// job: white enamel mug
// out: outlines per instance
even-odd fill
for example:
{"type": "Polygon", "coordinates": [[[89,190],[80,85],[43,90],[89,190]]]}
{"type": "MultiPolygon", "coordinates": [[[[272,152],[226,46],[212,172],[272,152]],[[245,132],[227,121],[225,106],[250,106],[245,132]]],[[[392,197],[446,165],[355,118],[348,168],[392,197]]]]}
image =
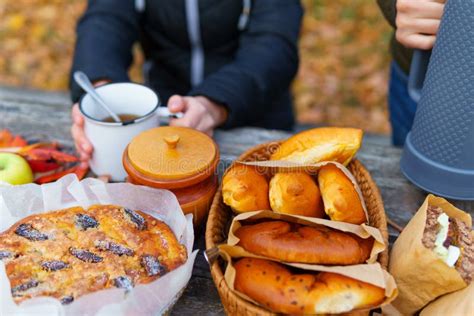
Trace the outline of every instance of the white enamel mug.
{"type": "Polygon", "coordinates": [[[127,175],[122,164],[122,154],[126,147],[134,137],[143,131],[159,126],[159,116],[169,116],[167,108],[160,108],[160,100],[157,94],[149,88],[143,85],[132,83],[111,83],[96,88],[96,91],[115,114],[129,114],[138,116],[133,120],[119,123],[115,122],[102,122],[106,118],[111,116],[86,93],[79,102],[79,108],[85,119],[85,134],[92,144],[94,148],[93,154],[90,163],[91,170],[97,175],[106,175],[110,176],[112,181],[124,181],[127,175]]]}

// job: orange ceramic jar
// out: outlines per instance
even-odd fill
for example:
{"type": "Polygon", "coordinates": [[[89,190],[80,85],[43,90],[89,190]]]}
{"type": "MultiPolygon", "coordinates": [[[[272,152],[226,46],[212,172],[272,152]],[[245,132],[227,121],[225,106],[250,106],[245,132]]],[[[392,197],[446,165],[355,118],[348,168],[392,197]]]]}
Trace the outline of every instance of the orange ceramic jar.
{"type": "Polygon", "coordinates": [[[133,183],[172,191],[176,196],[185,214],[193,214],[195,227],[199,225],[206,217],[217,188],[217,167],[219,160],[219,152],[217,144],[207,135],[198,131],[189,128],[168,126],[155,128],[141,133],[130,142],[123,154],[123,165],[129,176],[129,181],[133,183]]]}

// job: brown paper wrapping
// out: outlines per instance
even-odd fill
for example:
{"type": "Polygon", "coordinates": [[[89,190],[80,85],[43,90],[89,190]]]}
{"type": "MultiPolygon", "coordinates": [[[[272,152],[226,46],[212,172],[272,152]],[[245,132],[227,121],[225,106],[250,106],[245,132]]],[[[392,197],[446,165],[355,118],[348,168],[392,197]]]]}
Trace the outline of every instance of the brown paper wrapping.
{"type": "MultiPolygon", "coordinates": [[[[274,260],[274,259],[258,256],[253,254],[238,246],[239,238],[235,235],[235,231],[242,226],[240,222],[247,220],[256,220],[260,219],[279,220],[301,224],[309,226],[313,226],[322,225],[337,230],[349,233],[352,233],[364,239],[371,237],[374,237],[374,244],[369,258],[366,263],[373,263],[377,261],[378,254],[384,251],[386,247],[382,235],[378,229],[364,224],[359,225],[316,218],[300,216],[275,213],[271,211],[258,211],[254,212],[249,212],[240,214],[233,219],[229,232],[227,243],[227,245],[221,245],[218,247],[223,249],[233,257],[253,257],[274,260]]],[[[301,265],[290,264],[294,266],[312,266],[310,265],[301,265]]]]}
{"type": "Polygon", "coordinates": [[[458,209],[444,199],[436,197],[432,195],[428,195],[421,207],[402,232],[394,244],[390,258],[389,271],[396,280],[399,290],[399,295],[393,304],[403,315],[412,315],[431,301],[440,296],[466,287],[466,284],[454,267],[450,267],[431,250],[426,248],[422,243],[422,239],[426,221],[428,205],[441,207],[448,216],[462,220],[471,228],[472,224],[470,215],[458,209]]]}
{"type": "Polygon", "coordinates": [[[253,166],[257,167],[258,170],[269,175],[274,174],[280,172],[305,172],[311,175],[316,175],[319,169],[324,166],[328,164],[333,164],[338,168],[349,178],[353,185],[358,195],[365,214],[368,222],[368,214],[364,199],[362,193],[358,184],[354,177],[348,169],[343,165],[339,163],[330,161],[322,162],[314,164],[300,164],[287,161],[273,161],[269,160],[267,161],[263,161],[243,162],[239,161],[236,163],[253,166]]]}
{"type": "MultiPolygon", "coordinates": [[[[389,304],[398,295],[397,287],[392,276],[381,267],[377,262],[373,264],[367,264],[347,266],[330,266],[311,265],[291,264],[291,266],[317,272],[330,272],[339,274],[377,286],[385,289],[385,294],[386,298],[383,303],[376,307],[372,307],[371,309],[389,304]]],[[[220,254],[227,262],[224,277],[230,289],[234,291],[239,296],[246,300],[250,301],[259,306],[261,305],[246,295],[234,289],[234,284],[236,272],[232,264],[232,256],[223,249],[221,249],[220,254]]],[[[359,309],[353,311],[367,311],[370,309],[359,309]]]]}
{"type": "Polygon", "coordinates": [[[471,283],[469,286],[463,289],[443,296],[433,302],[429,304],[421,311],[420,316],[435,316],[458,315],[474,315],[474,283],[471,283]]]}

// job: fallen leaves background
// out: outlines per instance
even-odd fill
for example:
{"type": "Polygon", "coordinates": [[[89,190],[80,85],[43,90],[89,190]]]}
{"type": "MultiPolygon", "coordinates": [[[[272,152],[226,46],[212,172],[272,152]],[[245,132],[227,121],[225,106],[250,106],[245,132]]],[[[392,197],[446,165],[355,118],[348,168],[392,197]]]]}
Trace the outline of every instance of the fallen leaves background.
{"type": "MultiPolygon", "coordinates": [[[[303,123],[360,127],[369,132],[388,133],[390,129],[387,117],[386,99],[389,56],[388,47],[391,31],[378,9],[375,1],[361,0],[303,0],[306,10],[300,43],[301,63],[299,73],[293,85],[298,122],[303,123]]],[[[0,0],[0,84],[49,90],[66,90],[68,86],[68,79],[75,38],[75,26],[86,5],[86,0],[0,0]]],[[[133,80],[141,81],[141,66],[143,59],[139,47],[135,47],[135,62],[130,72],[133,80]]]]}

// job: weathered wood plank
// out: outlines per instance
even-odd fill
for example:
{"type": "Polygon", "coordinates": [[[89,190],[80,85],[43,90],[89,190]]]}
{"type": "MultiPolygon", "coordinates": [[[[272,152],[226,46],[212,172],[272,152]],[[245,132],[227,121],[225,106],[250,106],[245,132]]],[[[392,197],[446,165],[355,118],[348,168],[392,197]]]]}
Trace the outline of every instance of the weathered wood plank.
{"type": "Polygon", "coordinates": [[[65,146],[72,147],[72,139],[69,131],[71,126],[70,113],[70,102],[66,93],[49,93],[23,90],[0,88],[0,128],[7,127],[15,133],[20,133],[30,140],[56,140],[65,146]]]}
{"type": "Polygon", "coordinates": [[[184,293],[172,310],[171,315],[181,316],[182,315],[204,315],[208,316],[221,315],[225,315],[225,313],[215,286],[211,279],[193,276],[190,281],[184,293]]]}
{"type": "Polygon", "coordinates": [[[39,104],[54,105],[54,104],[63,106],[64,105],[71,104],[69,93],[63,92],[55,92],[39,90],[18,88],[16,87],[12,87],[0,86],[0,99],[5,100],[17,101],[31,103],[39,104]]]}

